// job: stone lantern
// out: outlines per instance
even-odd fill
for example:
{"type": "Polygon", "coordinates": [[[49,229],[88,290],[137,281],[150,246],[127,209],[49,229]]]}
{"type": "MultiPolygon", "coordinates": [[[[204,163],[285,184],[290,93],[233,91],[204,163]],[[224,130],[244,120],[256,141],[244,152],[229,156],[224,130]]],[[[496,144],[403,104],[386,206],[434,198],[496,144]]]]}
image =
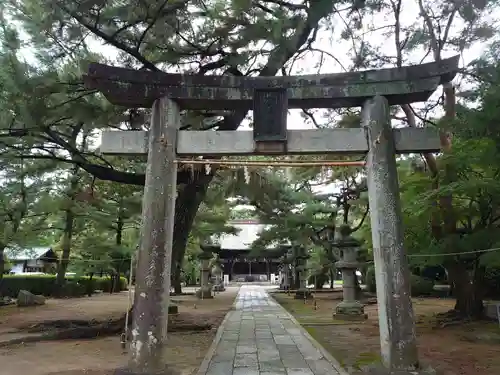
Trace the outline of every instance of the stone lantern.
{"type": "Polygon", "coordinates": [[[212,258],[215,247],[210,245],[200,245],[202,252],[198,256],[201,262],[200,275],[200,289],[196,292],[196,296],[201,299],[208,299],[213,298],[212,290],[212,286],[209,279],[210,269],[210,261],[212,258]]]}
{"type": "Polygon", "coordinates": [[[342,225],[339,230],[340,238],[333,244],[340,250],[343,258],[335,264],[337,269],[341,270],[343,283],[343,301],[338,304],[333,317],[340,320],[363,320],[368,317],[364,312],[364,305],[356,300],[357,280],[355,273],[360,265],[357,261],[357,255],[360,245],[359,241],[351,236],[352,230],[348,225],[342,225]]]}
{"type": "Polygon", "coordinates": [[[225,289],[223,278],[223,271],[219,263],[219,261],[217,261],[213,266],[211,272],[214,279],[214,282],[213,291],[217,292],[221,292],[226,290],[225,289]]]}
{"type": "Polygon", "coordinates": [[[280,260],[281,260],[281,274],[282,278],[280,281],[280,289],[283,290],[289,290],[290,288],[290,281],[291,277],[290,268],[291,259],[288,253],[290,246],[283,246],[282,249],[284,253],[283,254],[280,260]]]}
{"type": "Polygon", "coordinates": [[[296,270],[298,271],[299,283],[299,288],[295,294],[295,299],[308,299],[312,298],[312,294],[307,287],[307,260],[311,257],[306,252],[304,247],[301,246],[297,248],[297,252],[295,256],[296,264],[296,270]]]}

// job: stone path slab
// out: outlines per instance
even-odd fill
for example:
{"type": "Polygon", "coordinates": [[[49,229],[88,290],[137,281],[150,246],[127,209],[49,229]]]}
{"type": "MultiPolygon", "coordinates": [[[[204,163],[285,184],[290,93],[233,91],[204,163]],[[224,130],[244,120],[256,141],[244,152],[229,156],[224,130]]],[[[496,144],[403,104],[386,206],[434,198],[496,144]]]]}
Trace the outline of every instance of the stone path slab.
{"type": "Polygon", "coordinates": [[[198,375],[345,375],[344,371],[333,364],[316,342],[313,342],[290,314],[270,297],[263,286],[242,285],[235,302],[235,310],[228,313],[205,360],[199,370],[198,375]]]}

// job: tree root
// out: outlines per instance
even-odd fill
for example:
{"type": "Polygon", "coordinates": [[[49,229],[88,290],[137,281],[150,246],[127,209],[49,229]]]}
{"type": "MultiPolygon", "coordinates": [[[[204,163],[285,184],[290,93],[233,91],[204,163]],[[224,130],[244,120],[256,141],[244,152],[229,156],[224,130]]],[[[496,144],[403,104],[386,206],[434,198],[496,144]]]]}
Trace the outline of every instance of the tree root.
{"type": "Polygon", "coordinates": [[[451,326],[456,326],[465,324],[471,321],[470,317],[465,316],[461,314],[456,310],[453,309],[446,312],[437,314],[436,317],[436,326],[433,328],[445,328],[451,326]]]}
{"type": "MultiPolygon", "coordinates": [[[[107,321],[85,320],[63,320],[47,321],[26,327],[22,330],[31,334],[36,333],[40,333],[40,335],[31,335],[32,339],[20,342],[25,342],[57,340],[70,340],[89,339],[117,335],[123,333],[125,325],[125,314],[117,319],[111,319],[107,321]]],[[[207,323],[200,323],[184,322],[178,319],[172,318],[168,325],[168,332],[193,332],[206,331],[213,328],[213,324],[207,323]]],[[[131,314],[129,314],[129,328],[131,325],[131,314]]]]}

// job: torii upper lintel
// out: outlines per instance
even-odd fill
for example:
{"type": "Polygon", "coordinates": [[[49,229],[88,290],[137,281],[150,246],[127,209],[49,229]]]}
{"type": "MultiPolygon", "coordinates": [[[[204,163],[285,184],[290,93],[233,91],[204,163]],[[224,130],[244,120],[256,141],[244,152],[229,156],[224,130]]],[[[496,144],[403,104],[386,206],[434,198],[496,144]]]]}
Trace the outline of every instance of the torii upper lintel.
{"type": "Polygon", "coordinates": [[[188,109],[232,110],[243,109],[252,109],[255,91],[270,91],[281,89],[286,91],[288,108],[336,108],[361,106],[366,100],[376,95],[380,95],[386,97],[390,105],[397,105],[425,101],[437,89],[438,85],[451,81],[458,72],[459,55],[437,62],[394,68],[345,73],[278,77],[239,77],[227,75],[213,76],[191,75],[144,71],[115,67],[94,63],[90,64],[87,75],[83,78],[88,89],[96,89],[103,93],[112,104],[133,108],[150,107],[156,99],[166,96],[178,103],[181,108],[188,109]]]}

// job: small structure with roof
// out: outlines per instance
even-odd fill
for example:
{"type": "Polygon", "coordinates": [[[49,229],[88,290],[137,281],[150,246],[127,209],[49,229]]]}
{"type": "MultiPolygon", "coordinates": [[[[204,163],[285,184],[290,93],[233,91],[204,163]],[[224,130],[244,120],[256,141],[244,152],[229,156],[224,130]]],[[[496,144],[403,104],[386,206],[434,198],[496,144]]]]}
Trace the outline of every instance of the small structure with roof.
{"type": "Polygon", "coordinates": [[[10,272],[11,274],[32,273],[52,273],[55,269],[58,261],[58,257],[51,247],[32,247],[28,248],[13,247],[5,249],[5,254],[8,260],[12,265],[10,272]]]}

